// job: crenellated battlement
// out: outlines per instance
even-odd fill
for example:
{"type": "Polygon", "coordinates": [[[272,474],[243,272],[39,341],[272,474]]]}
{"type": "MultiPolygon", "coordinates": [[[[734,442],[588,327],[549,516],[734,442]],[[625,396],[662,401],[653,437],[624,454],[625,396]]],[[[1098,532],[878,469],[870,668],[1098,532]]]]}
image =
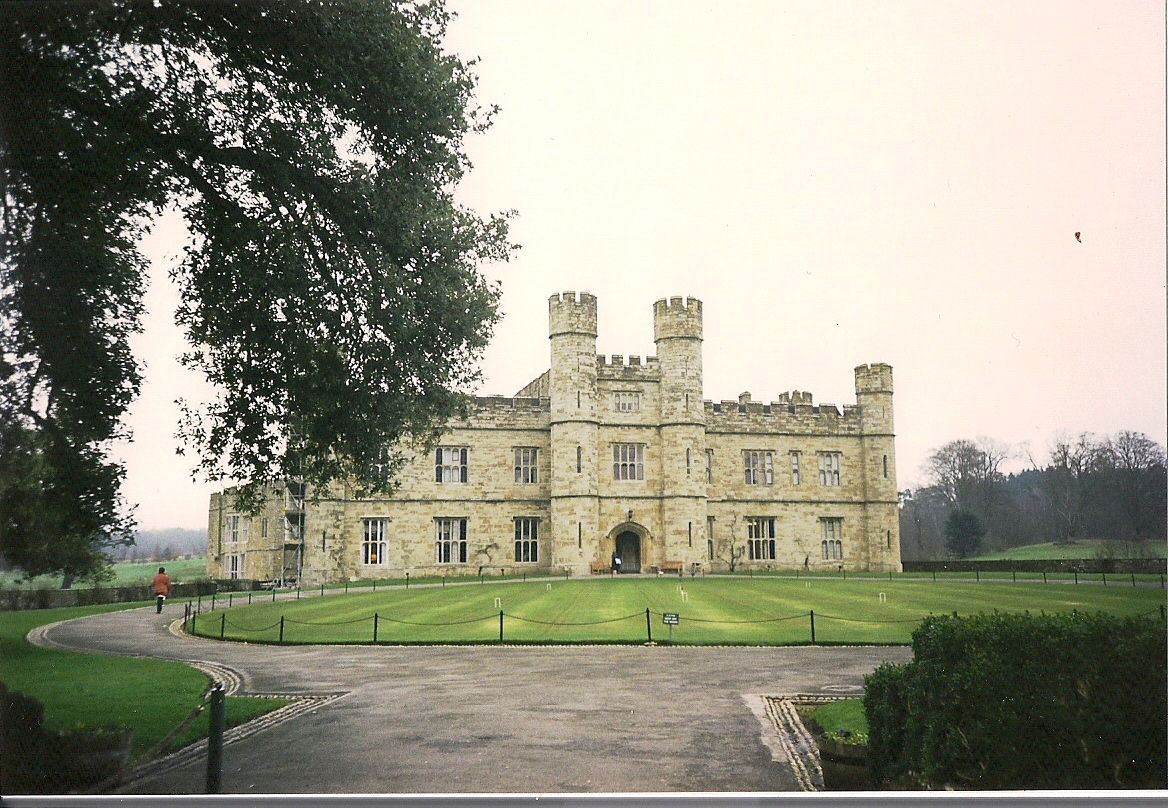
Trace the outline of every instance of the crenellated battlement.
{"type": "Polygon", "coordinates": [[[550,336],[554,337],[559,334],[572,333],[587,335],[595,337],[597,332],[597,299],[591,293],[566,291],[562,293],[551,295],[549,299],[549,314],[550,336]]]}
{"type": "Polygon", "coordinates": [[[713,432],[756,431],[813,434],[859,434],[862,426],[860,405],[844,405],[842,409],[831,403],[811,404],[811,394],[794,392],[799,395],[783,394],[778,401],[767,403],[743,400],[704,401],[707,431],[713,432]]]}
{"type": "Polygon", "coordinates": [[[550,409],[550,399],[543,397],[509,397],[498,395],[475,397],[475,406],[479,409],[505,409],[518,410],[523,409],[546,410],[550,409]]]}
{"type": "Polygon", "coordinates": [[[893,393],[892,366],[882,363],[875,363],[868,365],[860,365],[855,368],[855,388],[857,393],[893,393]]]}
{"type": "Polygon", "coordinates": [[[702,301],[694,298],[673,297],[656,301],[654,305],[654,341],[672,338],[691,338],[702,339],[703,333],[702,301]]]}

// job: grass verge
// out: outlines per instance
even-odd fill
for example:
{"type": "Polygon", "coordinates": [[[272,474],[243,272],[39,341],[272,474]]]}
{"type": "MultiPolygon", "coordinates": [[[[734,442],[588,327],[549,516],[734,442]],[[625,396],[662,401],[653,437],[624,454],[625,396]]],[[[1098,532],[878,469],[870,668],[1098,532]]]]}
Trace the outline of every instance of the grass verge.
{"type": "Polygon", "coordinates": [[[806,716],[816,723],[825,735],[841,743],[866,745],[868,741],[868,725],[863,703],[861,699],[846,699],[827,703],[809,709],[806,716]]]}
{"type": "MultiPolygon", "coordinates": [[[[138,759],[168,736],[198,707],[209,684],[207,675],[178,662],[86,654],[43,648],[29,644],[24,637],[35,627],[59,621],[139,607],[143,604],[106,604],[80,607],[0,613],[0,678],[9,688],[41,701],[45,709],[45,724],[49,729],[68,730],[80,727],[123,726],[135,729],[132,759],[138,759]]],[[[277,708],[284,702],[270,699],[247,699],[266,706],[251,716],[277,708]]],[[[204,730],[190,741],[206,735],[206,720],[195,721],[204,730]]],[[[228,700],[228,716],[232,716],[234,697],[228,700]]]]}

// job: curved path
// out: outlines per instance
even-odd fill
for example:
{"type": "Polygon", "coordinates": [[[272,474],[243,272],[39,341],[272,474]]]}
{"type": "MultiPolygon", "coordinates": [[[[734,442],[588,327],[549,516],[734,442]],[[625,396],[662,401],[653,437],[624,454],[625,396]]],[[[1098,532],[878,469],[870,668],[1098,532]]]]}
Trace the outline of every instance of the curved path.
{"type": "MultiPolygon", "coordinates": [[[[224,750],[223,793],[341,793],[783,791],[801,788],[763,712],[763,696],[858,692],[864,676],[884,661],[908,661],[912,651],[904,647],[686,648],[624,646],[532,647],[263,646],[198,639],[171,632],[175,611],[159,616],[152,606],[54,624],[32,637],[34,642],[81,651],[155,657],[191,663],[233,683],[240,694],[294,694],[319,697],[292,717],[229,743],[224,750]]],[[[195,794],[203,792],[206,759],[189,755],[182,764],[132,782],[120,791],[143,794],[195,794]]]]}

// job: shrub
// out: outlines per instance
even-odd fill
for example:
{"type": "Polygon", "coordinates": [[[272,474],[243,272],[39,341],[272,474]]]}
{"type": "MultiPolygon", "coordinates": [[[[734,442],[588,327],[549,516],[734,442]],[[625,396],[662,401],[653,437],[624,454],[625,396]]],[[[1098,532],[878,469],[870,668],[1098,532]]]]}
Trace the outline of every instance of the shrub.
{"type": "Polygon", "coordinates": [[[914,661],[902,666],[885,665],[868,677],[865,705],[870,727],[869,763],[874,784],[935,788],[1163,788],[1168,782],[1165,682],[1167,678],[1164,631],[1158,620],[1072,613],[1059,615],[997,614],[972,617],[928,617],[913,634],[914,661]]]}

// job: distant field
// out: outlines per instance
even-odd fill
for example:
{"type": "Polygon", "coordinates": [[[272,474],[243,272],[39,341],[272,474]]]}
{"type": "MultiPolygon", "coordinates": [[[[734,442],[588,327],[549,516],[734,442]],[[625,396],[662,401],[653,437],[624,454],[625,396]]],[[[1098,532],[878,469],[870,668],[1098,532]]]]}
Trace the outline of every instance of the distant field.
{"type": "MultiPolygon", "coordinates": [[[[119,587],[149,584],[160,566],[165,567],[173,581],[185,583],[207,578],[206,558],[201,558],[169,561],[120,562],[113,565],[115,577],[112,581],[102,583],[102,587],[119,587]]],[[[40,576],[30,579],[20,579],[17,574],[10,572],[0,573],[0,587],[10,589],[61,589],[62,580],[61,576],[40,576]]],[[[74,580],[73,588],[85,588],[93,585],[74,580]]]]}
{"type": "MultiPolygon", "coordinates": [[[[970,560],[1060,560],[1093,559],[1099,556],[1102,550],[1114,557],[1141,557],[1137,555],[1129,555],[1128,545],[1124,543],[1111,543],[1098,540],[1075,540],[1065,544],[1046,543],[1022,546],[978,556],[970,560]]],[[[1141,547],[1153,557],[1168,558],[1168,543],[1160,542],[1149,542],[1141,547]]]]}
{"type": "Polygon", "coordinates": [[[196,621],[197,634],[257,642],[277,642],[282,616],[286,643],[369,643],[373,638],[375,614],[378,642],[393,643],[491,642],[499,639],[499,611],[504,611],[504,641],[560,643],[587,642],[646,642],[650,626],[655,642],[670,637],[662,613],[678,613],[681,623],[673,628],[673,641],[688,644],[748,644],[777,645],[810,642],[810,611],[814,610],[818,643],[907,643],[919,620],[931,613],[1010,611],[1103,611],[1123,615],[1151,614],[1158,617],[1166,595],[1160,588],[995,582],[842,580],[836,579],[744,578],[612,578],[607,579],[411,588],[273,602],[204,613],[196,621]]]}

